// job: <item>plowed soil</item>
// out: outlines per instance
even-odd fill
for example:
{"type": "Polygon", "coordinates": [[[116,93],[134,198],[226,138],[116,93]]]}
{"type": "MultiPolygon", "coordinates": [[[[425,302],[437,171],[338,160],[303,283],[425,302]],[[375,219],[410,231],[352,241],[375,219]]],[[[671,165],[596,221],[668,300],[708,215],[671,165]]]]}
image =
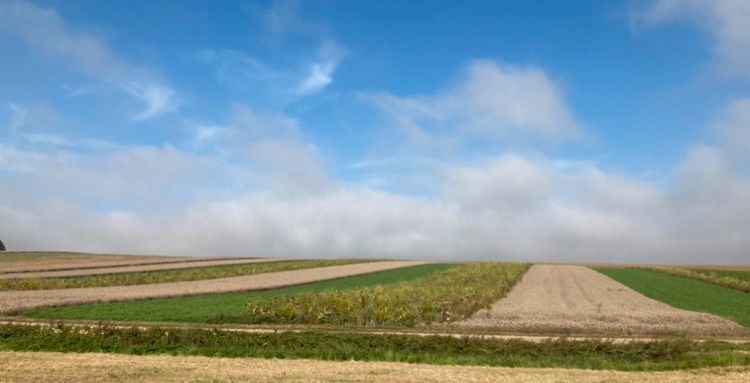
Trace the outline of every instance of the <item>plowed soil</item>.
{"type": "Polygon", "coordinates": [[[505,298],[497,302],[491,309],[480,311],[460,325],[475,327],[493,327],[522,332],[597,333],[616,335],[677,333],[696,334],[734,334],[744,331],[743,327],[733,322],[713,315],[677,309],[646,297],[623,285],[587,267],[559,265],[534,265],[505,298]]]}

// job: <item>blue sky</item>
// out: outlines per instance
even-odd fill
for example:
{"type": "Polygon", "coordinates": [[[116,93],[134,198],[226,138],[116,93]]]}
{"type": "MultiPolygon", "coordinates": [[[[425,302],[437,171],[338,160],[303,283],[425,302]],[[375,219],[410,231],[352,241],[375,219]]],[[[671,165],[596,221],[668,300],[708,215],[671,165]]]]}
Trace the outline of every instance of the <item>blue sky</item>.
{"type": "Polygon", "coordinates": [[[748,3],[736,0],[573,1],[377,2],[296,1],[174,2],[13,1],[0,2],[0,211],[0,235],[9,247],[211,255],[344,256],[356,255],[437,258],[708,261],[735,262],[745,258],[750,211],[747,151],[750,147],[749,55],[750,31],[743,21],[750,13],[748,3]]]}

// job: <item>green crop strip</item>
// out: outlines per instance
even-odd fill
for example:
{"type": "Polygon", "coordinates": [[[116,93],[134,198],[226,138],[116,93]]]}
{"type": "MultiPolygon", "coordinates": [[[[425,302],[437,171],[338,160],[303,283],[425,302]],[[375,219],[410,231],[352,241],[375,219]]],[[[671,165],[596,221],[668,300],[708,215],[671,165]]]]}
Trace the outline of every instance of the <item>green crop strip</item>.
{"type": "Polygon", "coordinates": [[[667,267],[654,267],[645,269],[666,273],[672,275],[703,281],[743,292],[750,293],[750,271],[743,271],[702,269],[667,267]]]}
{"type": "Polygon", "coordinates": [[[0,291],[39,290],[90,287],[124,286],[210,279],[249,275],[272,272],[296,270],[307,268],[342,265],[372,261],[361,259],[335,259],[333,260],[298,260],[226,265],[167,270],[122,273],[72,277],[40,278],[18,278],[0,279],[0,291]]]}
{"type": "Polygon", "coordinates": [[[455,321],[464,319],[480,309],[488,307],[507,293],[528,268],[529,264],[509,263],[473,263],[463,265],[428,277],[386,286],[375,286],[352,290],[277,296],[270,299],[254,299],[247,304],[247,320],[252,323],[308,324],[319,324],[365,326],[412,326],[455,321]]]}
{"type": "Polygon", "coordinates": [[[724,366],[750,365],[750,356],[746,352],[749,347],[712,342],[699,343],[686,340],[675,340],[615,344],[605,341],[574,341],[558,340],[536,343],[519,340],[507,340],[429,336],[360,334],[354,333],[289,332],[260,334],[191,329],[147,329],[149,330],[76,327],[41,327],[0,325],[0,351],[103,352],[140,355],[161,354],[222,357],[297,358],[343,361],[349,360],[519,367],[551,367],[653,371],[724,366]]]}
{"type": "Polygon", "coordinates": [[[212,323],[247,323],[248,319],[244,312],[246,303],[250,300],[261,299],[268,299],[278,296],[306,293],[316,293],[329,290],[343,290],[378,285],[384,285],[423,277],[457,266],[453,264],[427,264],[350,277],[264,291],[229,293],[147,300],[107,303],[85,304],[33,310],[21,313],[24,316],[42,318],[133,321],[212,323]]]}
{"type": "Polygon", "coordinates": [[[750,327],[750,294],[709,283],[656,271],[642,269],[624,268],[597,268],[598,271],[652,299],[658,300],[677,308],[714,314],[734,321],[746,327],[750,327]]]}

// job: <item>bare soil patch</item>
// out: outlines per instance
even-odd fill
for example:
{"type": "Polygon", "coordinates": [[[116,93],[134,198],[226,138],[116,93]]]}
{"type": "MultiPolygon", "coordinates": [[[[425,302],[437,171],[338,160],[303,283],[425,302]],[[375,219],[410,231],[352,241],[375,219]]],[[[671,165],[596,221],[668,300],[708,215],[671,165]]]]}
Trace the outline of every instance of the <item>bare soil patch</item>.
{"type": "Polygon", "coordinates": [[[338,362],[307,360],[239,359],[158,355],[154,356],[141,356],[110,354],[75,354],[36,352],[0,352],[0,381],[25,382],[53,381],[58,383],[73,382],[202,382],[206,381],[219,382],[331,382],[453,382],[605,382],[711,382],[718,381],[730,383],[750,381],[750,370],[742,367],[660,372],[627,372],[548,368],[543,369],[463,366],[441,366],[386,362],[338,362]]]}
{"type": "Polygon", "coordinates": [[[160,262],[134,265],[120,266],[90,267],[74,269],[50,271],[40,271],[9,273],[0,274],[0,278],[38,278],[67,277],[97,275],[121,273],[180,269],[226,265],[243,264],[265,262],[269,262],[275,260],[270,258],[242,258],[238,259],[189,259],[165,262],[160,262]]]}
{"type": "Polygon", "coordinates": [[[229,292],[269,289],[369,273],[422,264],[424,262],[398,261],[384,261],[382,262],[369,262],[345,265],[314,268],[216,279],[129,286],[118,286],[95,288],[77,288],[53,290],[9,291],[0,292],[0,313],[5,313],[45,306],[54,306],[79,303],[115,301],[149,298],[229,292]]]}
{"type": "Polygon", "coordinates": [[[744,332],[744,328],[736,323],[713,315],[677,309],[646,297],[623,285],[587,267],[558,265],[534,265],[504,299],[499,301],[489,310],[481,310],[460,325],[474,327],[494,327],[513,331],[538,332],[626,334],[624,335],[673,333],[726,335],[744,332]]]}

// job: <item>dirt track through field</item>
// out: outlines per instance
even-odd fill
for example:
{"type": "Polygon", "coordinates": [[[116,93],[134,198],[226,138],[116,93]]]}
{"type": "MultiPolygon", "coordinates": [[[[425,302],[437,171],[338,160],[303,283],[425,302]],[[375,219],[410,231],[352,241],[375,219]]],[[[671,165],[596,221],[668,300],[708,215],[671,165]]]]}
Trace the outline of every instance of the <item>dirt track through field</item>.
{"type": "Polygon", "coordinates": [[[624,334],[655,333],[727,334],[740,333],[744,328],[733,322],[713,315],[677,309],[646,297],[598,272],[584,266],[534,265],[504,299],[498,302],[489,310],[481,310],[460,325],[479,327],[496,327],[508,330],[538,332],[551,331],[564,332],[624,334]]]}
{"type": "Polygon", "coordinates": [[[268,289],[314,282],[423,264],[425,262],[397,261],[384,261],[382,262],[371,262],[268,273],[236,277],[142,285],[93,288],[77,288],[52,290],[6,291],[0,292],[0,313],[4,313],[44,306],[53,306],[69,304],[105,301],[116,301],[151,298],[268,289]]]}
{"type": "Polygon", "coordinates": [[[643,383],[680,382],[692,383],[720,381],[730,383],[746,382],[750,380],[750,370],[745,367],[721,368],[681,371],[647,372],[620,372],[616,371],[550,368],[519,368],[468,366],[447,366],[385,362],[334,361],[231,358],[157,355],[141,356],[97,353],[85,354],[38,352],[0,352],[0,381],[31,382],[53,381],[57,383],[76,382],[202,382],[206,381],[217,382],[343,382],[524,382],[560,383],[579,382],[639,382],[643,383]]]}
{"type": "Polygon", "coordinates": [[[208,259],[206,260],[202,259],[188,260],[181,262],[162,262],[154,264],[148,264],[121,266],[114,266],[51,271],[46,271],[24,272],[0,274],[0,279],[15,278],[41,278],[66,277],[111,274],[133,272],[168,270],[203,267],[257,263],[274,261],[274,259],[268,258],[246,258],[244,259],[226,259],[218,260],[208,259]]]}

